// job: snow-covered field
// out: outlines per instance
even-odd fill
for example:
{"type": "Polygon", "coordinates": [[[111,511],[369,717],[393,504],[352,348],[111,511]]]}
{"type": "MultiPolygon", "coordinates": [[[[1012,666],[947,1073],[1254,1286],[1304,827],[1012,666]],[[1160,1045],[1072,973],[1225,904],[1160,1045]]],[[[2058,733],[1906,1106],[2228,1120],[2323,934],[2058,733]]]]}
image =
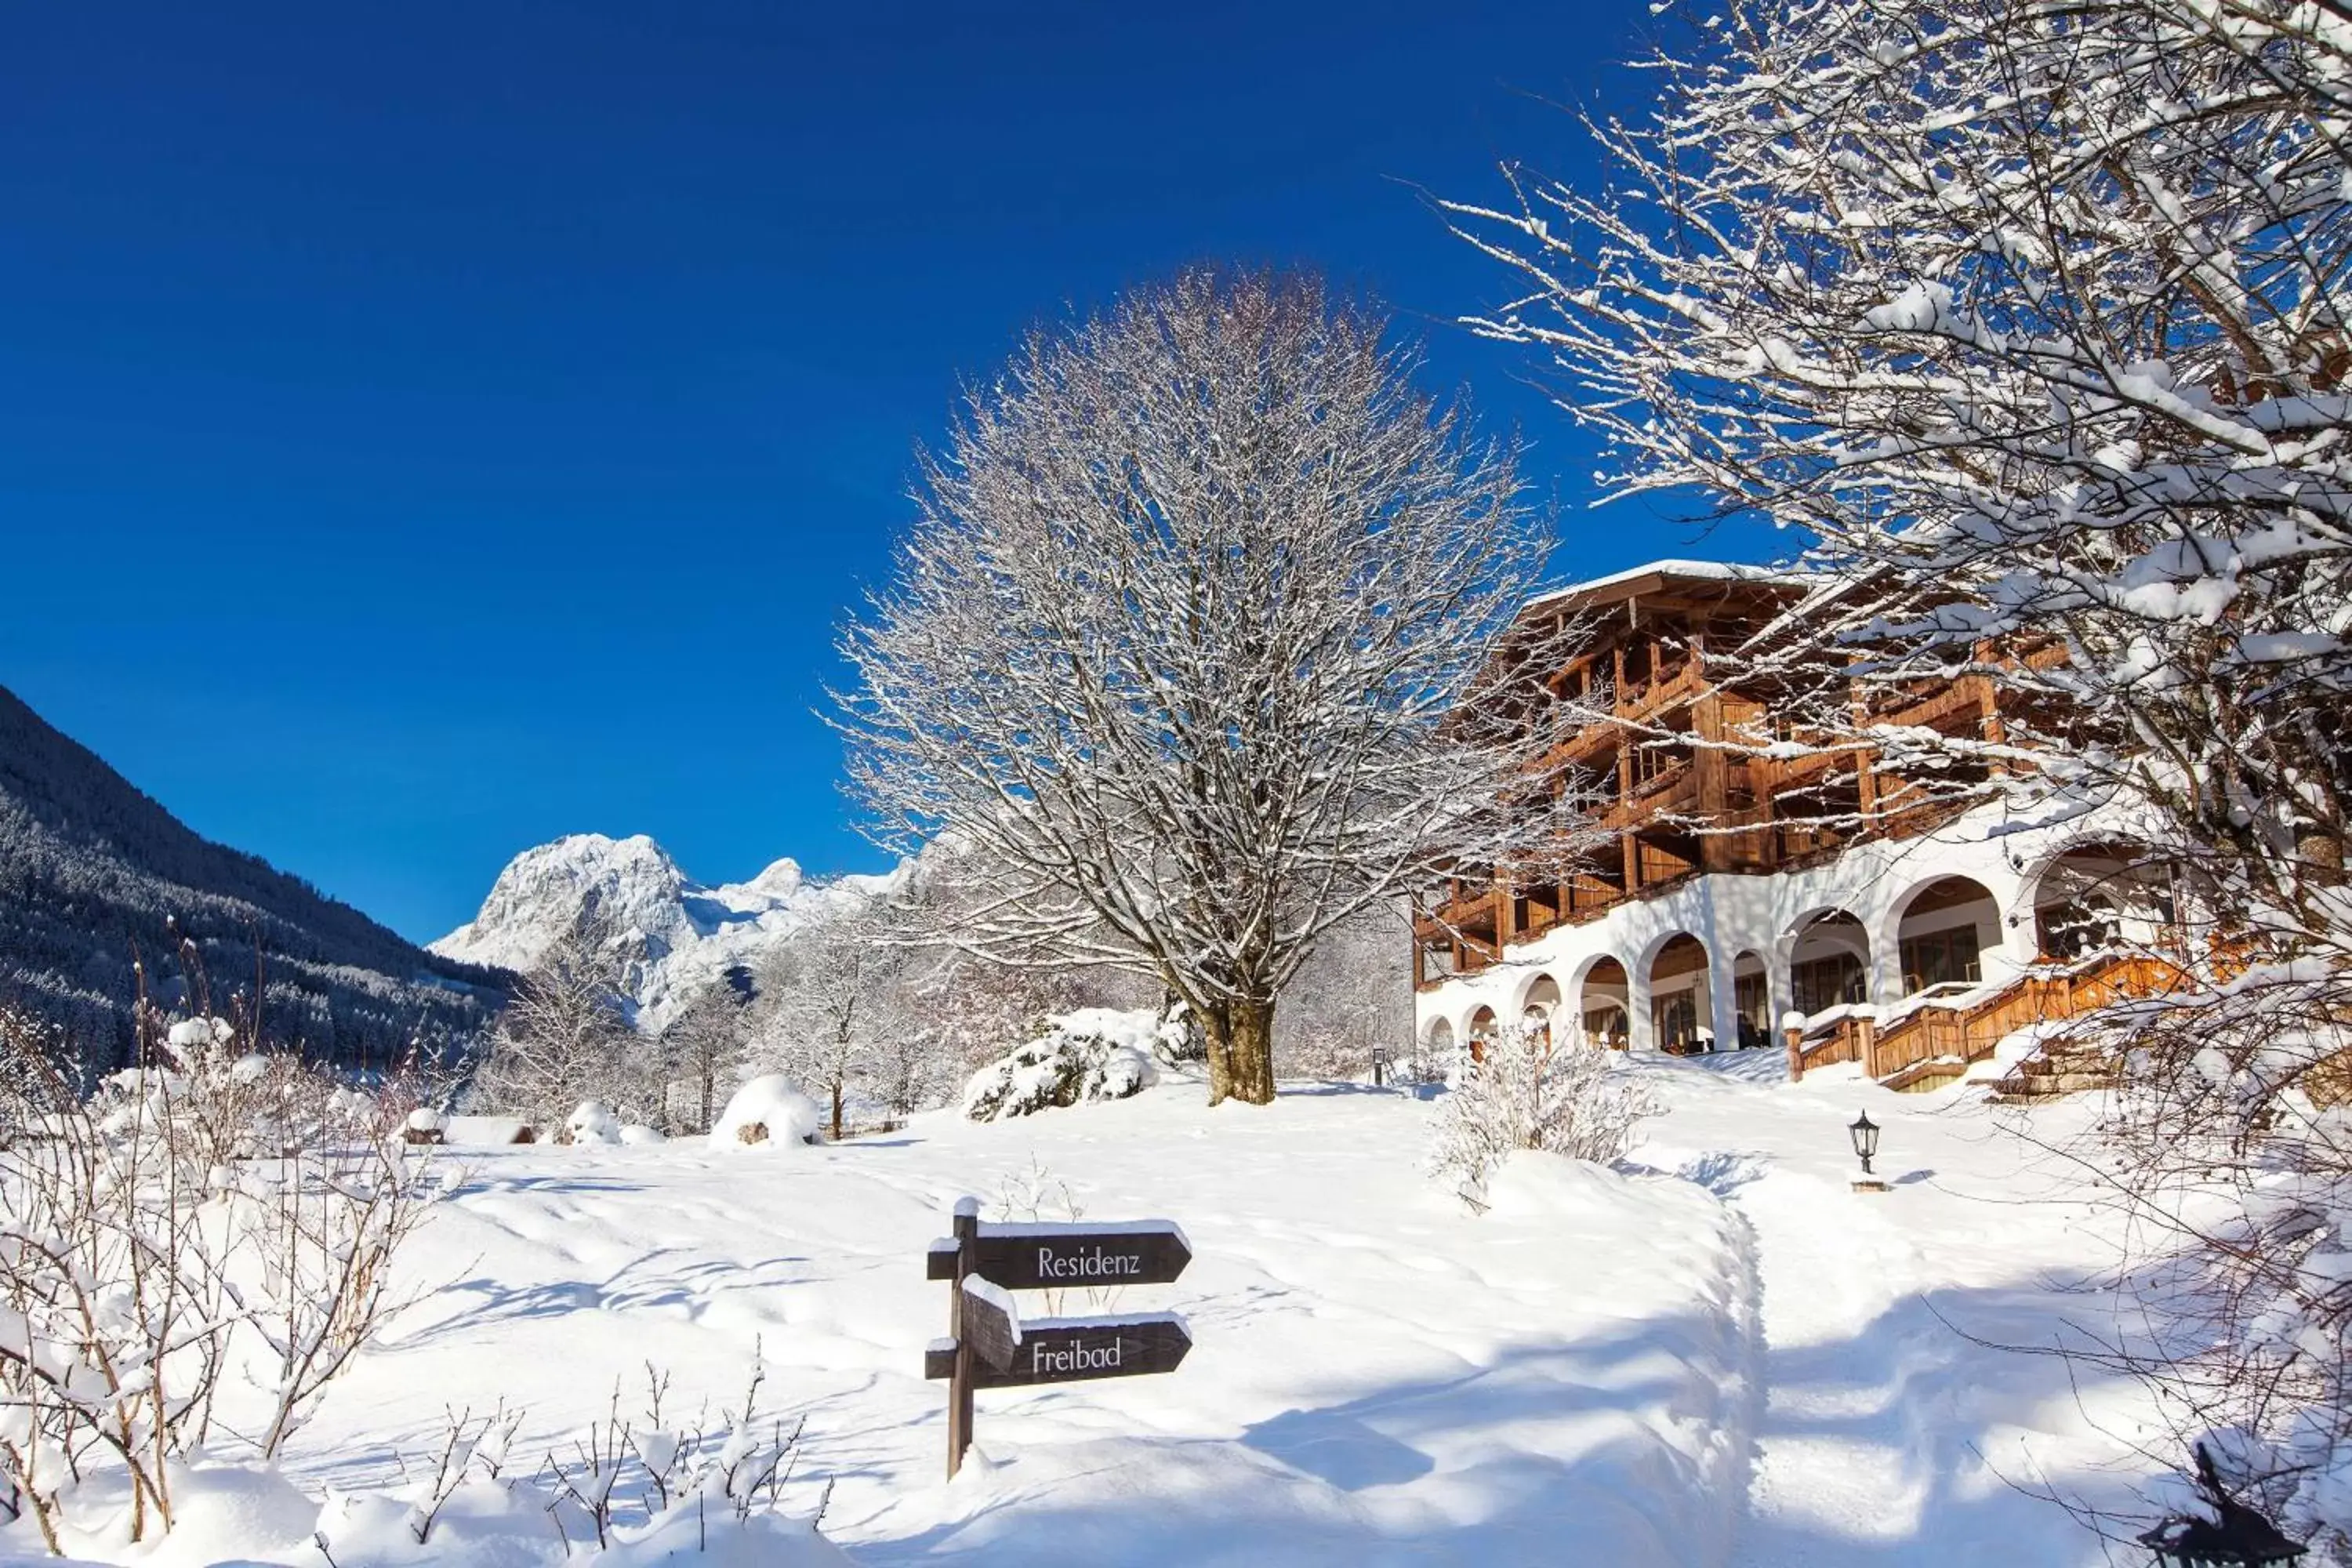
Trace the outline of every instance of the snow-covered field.
{"type": "MultiPolygon", "coordinates": [[[[633,1410],[649,1362],[673,1374],[672,1406],[738,1399],[756,1349],[771,1373],[762,1402],[808,1424],[796,1502],[833,1481],[824,1530],[860,1563],[2099,1563],[2098,1542],[2011,1481],[2118,1498],[2131,1405],[2123,1390],[2070,1388],[2064,1363],[1969,1343],[2043,1342],[2086,1301],[2051,1294],[2047,1278],[2104,1260],[2103,1229],[1966,1093],[1905,1099],[1833,1074],[1790,1088],[1761,1054],[1647,1067],[1671,1107],[1636,1154],[1654,1173],[1627,1175],[1536,1158],[1499,1181],[1494,1212],[1473,1218],[1419,1171],[1432,1105],[1351,1086],[1290,1086],[1274,1108],[1207,1110],[1197,1084],[1171,1082],[1137,1099],[982,1126],[936,1114],[902,1133],[835,1147],[708,1150],[700,1145],[449,1150],[465,1180],[403,1264],[432,1294],[334,1390],[286,1468],[303,1491],[383,1487],[433,1460],[451,1408],[525,1407],[519,1458],[568,1444],[621,1393],[633,1410]],[[1196,1345],[1176,1373],[980,1394],[975,1459],[944,1482],[944,1386],[921,1379],[922,1347],[944,1330],[946,1287],[924,1280],[923,1253],[957,1194],[976,1194],[991,1217],[1069,1218],[1064,1190],[1087,1219],[1176,1218],[1196,1256],[1177,1284],[1024,1303],[1032,1311],[1182,1310],[1196,1345]],[[1845,1124],[1864,1104],[1883,1125],[1886,1195],[1853,1194],[1845,1124]]],[[[322,1559],[303,1538],[240,1542],[252,1557],[310,1566],[322,1559]]],[[[2046,1129],[2084,1112],[2039,1112],[2046,1129]]]]}

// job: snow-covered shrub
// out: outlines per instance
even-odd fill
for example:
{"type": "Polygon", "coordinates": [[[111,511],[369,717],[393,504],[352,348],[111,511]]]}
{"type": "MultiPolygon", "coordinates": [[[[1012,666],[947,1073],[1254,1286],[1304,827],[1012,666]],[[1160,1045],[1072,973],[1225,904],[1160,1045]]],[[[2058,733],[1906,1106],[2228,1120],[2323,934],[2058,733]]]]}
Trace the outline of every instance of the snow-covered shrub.
{"type": "Polygon", "coordinates": [[[1182,1026],[1150,1010],[1122,1011],[1089,1007],[1051,1018],[1047,1032],[975,1073],[966,1088],[962,1111],[971,1121],[992,1121],[1087,1102],[1131,1098],[1159,1079],[1152,1051],[1167,1034],[1182,1026]]]}
{"type": "Polygon", "coordinates": [[[756,1374],[740,1405],[679,1420],[665,1410],[671,1380],[647,1368],[647,1409],[624,1417],[617,1389],[610,1416],[547,1450],[517,1451],[522,1415],[500,1405],[486,1415],[453,1409],[435,1447],[401,1457],[402,1481],[382,1490],[328,1491],[322,1505],[278,1473],[254,1467],[208,1463],[184,1472],[179,1482],[185,1505],[171,1546],[183,1561],[327,1562],[375,1568],[498,1568],[559,1560],[588,1568],[646,1568],[685,1562],[721,1568],[840,1568],[848,1562],[818,1531],[829,1489],[792,1476],[801,1427],[761,1415],[756,1374]]]}
{"type": "Polygon", "coordinates": [[[1483,1060],[1465,1068],[1440,1106],[1428,1163],[1432,1174],[1449,1184],[1474,1212],[1486,1207],[1486,1182],[1501,1163],[1517,1151],[1539,1151],[1606,1164],[1627,1152],[1639,1122],[1664,1109],[1621,1056],[1579,1044],[1552,1045],[1541,1032],[1510,1030],[1487,1043],[1483,1060]]]}
{"type": "Polygon", "coordinates": [[[819,1106],[782,1074],[764,1074],[743,1084],[730,1099],[707,1139],[713,1149],[763,1143],[792,1145],[817,1142],[824,1118],[819,1106]]]}
{"type": "Polygon", "coordinates": [[[326,1387],[396,1309],[389,1264],[422,1217],[432,1189],[425,1157],[404,1144],[405,1116],[331,1083],[293,1058],[236,1052],[232,1028],[208,1016],[146,1035],[142,1054],[158,1065],[115,1076],[91,1099],[80,1098],[61,1068],[0,1018],[0,1122],[31,1130],[0,1150],[0,1495],[57,1552],[79,1500],[98,1499],[123,1539],[147,1542],[173,1528],[188,1465],[198,1452],[245,1444],[263,1462],[276,1457],[326,1387]],[[234,1389],[234,1424],[215,1406],[234,1389]]]}

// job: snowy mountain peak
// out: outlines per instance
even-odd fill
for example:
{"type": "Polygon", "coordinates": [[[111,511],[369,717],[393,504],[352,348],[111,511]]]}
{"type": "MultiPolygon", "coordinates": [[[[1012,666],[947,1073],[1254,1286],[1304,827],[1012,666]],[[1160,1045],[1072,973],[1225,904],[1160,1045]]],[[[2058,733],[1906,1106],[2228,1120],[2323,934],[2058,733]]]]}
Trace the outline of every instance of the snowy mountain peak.
{"type": "Polygon", "coordinates": [[[804,884],[804,875],[797,860],[784,857],[773,862],[748,882],[735,885],[724,891],[739,890],[744,893],[789,900],[799,892],[804,884]]]}
{"type": "Polygon", "coordinates": [[[908,871],[905,863],[891,873],[812,883],[795,860],[782,858],[746,882],[707,887],[687,877],[660,845],[643,834],[617,839],[598,834],[575,834],[520,853],[501,871],[476,918],[429,946],[439,956],[526,972],[592,908],[628,941],[632,952],[627,984],[641,1026],[657,1030],[683,1003],[740,964],[756,970],[768,953],[809,924],[863,905],[899,886],[908,871]]]}

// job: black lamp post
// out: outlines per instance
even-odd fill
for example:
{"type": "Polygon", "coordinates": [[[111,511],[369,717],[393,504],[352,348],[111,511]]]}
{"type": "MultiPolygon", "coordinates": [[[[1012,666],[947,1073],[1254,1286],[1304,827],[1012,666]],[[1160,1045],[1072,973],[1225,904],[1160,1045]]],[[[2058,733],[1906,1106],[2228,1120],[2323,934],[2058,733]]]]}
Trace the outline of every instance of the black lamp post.
{"type": "Polygon", "coordinates": [[[2291,1568],[2308,1550],[2286,1537],[2265,1517],[2231,1498],[2220,1483],[2208,1450],[2200,1444],[2195,1447],[2198,1489],[2214,1510],[2215,1519],[2176,1514],[2138,1537],[2163,1568],[2291,1568]]]}
{"type": "Polygon", "coordinates": [[[1876,1151],[1881,1129],[1869,1119],[1864,1110],[1849,1128],[1853,1148],[1860,1160],[1863,1172],[1865,1177],[1873,1174],[1872,1161],[1876,1151]]]}

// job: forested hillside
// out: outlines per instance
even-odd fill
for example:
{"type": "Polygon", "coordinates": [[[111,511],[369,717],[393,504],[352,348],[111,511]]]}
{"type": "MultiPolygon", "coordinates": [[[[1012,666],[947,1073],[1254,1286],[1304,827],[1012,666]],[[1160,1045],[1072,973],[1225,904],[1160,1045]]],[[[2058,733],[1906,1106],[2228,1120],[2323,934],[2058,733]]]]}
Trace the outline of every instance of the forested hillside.
{"type": "Polygon", "coordinates": [[[181,935],[193,942],[218,1001],[253,989],[257,940],[267,983],[260,1020],[268,1037],[342,1060],[383,1062],[418,1040],[436,1047],[473,1034],[497,1007],[506,978],[502,973],[437,957],[256,857],[203,839],[92,753],[44,721],[11,692],[0,688],[0,1002],[15,1003],[57,1023],[96,1061],[121,1060],[131,1047],[134,952],[145,961],[151,993],[164,1002],[183,1000],[187,981],[176,954],[181,935]]]}

